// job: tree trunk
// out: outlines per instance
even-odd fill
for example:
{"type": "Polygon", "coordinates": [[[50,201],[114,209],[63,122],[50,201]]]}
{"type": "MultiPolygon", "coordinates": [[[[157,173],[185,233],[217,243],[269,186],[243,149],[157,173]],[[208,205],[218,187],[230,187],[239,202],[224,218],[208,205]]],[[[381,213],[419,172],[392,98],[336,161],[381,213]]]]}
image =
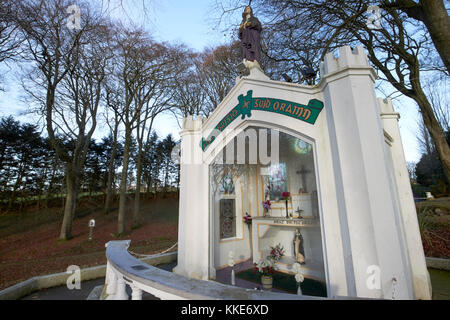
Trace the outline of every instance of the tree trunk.
{"type": "Polygon", "coordinates": [[[163,196],[165,199],[167,192],[168,184],[169,168],[169,160],[167,160],[166,163],[165,173],[164,184],[163,196]]]}
{"type": "Polygon", "coordinates": [[[409,76],[412,87],[415,95],[409,96],[414,99],[418,105],[422,116],[423,122],[429,133],[433,141],[441,161],[446,182],[447,185],[450,185],[450,149],[446,139],[445,133],[434,112],[431,104],[422,88],[420,81],[420,72],[418,60],[416,58],[415,64],[409,68],[411,72],[409,76]]]}
{"type": "Polygon", "coordinates": [[[37,197],[38,197],[36,205],[36,210],[39,210],[40,209],[41,201],[41,193],[39,193],[37,197]]]}
{"type": "Polygon", "coordinates": [[[422,116],[423,122],[429,133],[433,141],[442,164],[446,184],[450,186],[450,149],[445,136],[443,129],[434,112],[433,108],[422,88],[420,80],[420,70],[419,61],[416,56],[406,55],[405,61],[408,63],[409,77],[412,89],[409,89],[395,80],[390,72],[384,64],[379,61],[374,53],[373,48],[369,42],[363,42],[370,53],[370,59],[385,75],[389,81],[397,90],[415,101],[418,105],[422,116]]]}
{"type": "Polygon", "coordinates": [[[19,169],[18,176],[13,187],[13,189],[10,197],[8,206],[8,210],[11,210],[13,205],[15,202],[17,194],[17,190],[22,180],[23,173],[22,170],[22,164],[20,164],[19,169]]]}
{"type": "Polygon", "coordinates": [[[112,205],[112,200],[113,192],[112,188],[113,182],[113,177],[114,173],[113,170],[115,169],[109,169],[108,175],[108,179],[107,186],[105,203],[104,208],[104,213],[107,214],[108,214],[112,205]]]}
{"type": "Polygon", "coordinates": [[[149,178],[146,183],[147,183],[147,187],[146,185],[147,190],[146,191],[147,195],[147,199],[151,199],[153,198],[152,189],[152,180],[153,179],[149,178]]]}
{"type": "Polygon", "coordinates": [[[154,194],[155,194],[154,198],[157,198],[158,194],[158,181],[159,180],[155,179],[154,184],[154,194]]]}
{"type": "Polygon", "coordinates": [[[117,152],[117,126],[116,126],[114,134],[112,153],[111,151],[111,157],[109,161],[108,169],[107,188],[105,204],[104,211],[105,214],[108,214],[110,210],[112,204],[113,192],[113,187],[115,172],[115,159],[117,152]]]}
{"type": "Polygon", "coordinates": [[[430,104],[424,93],[419,93],[416,101],[418,103],[423,119],[425,125],[434,142],[437,151],[442,164],[443,169],[447,184],[450,185],[450,149],[446,139],[445,135],[441,126],[438,120],[437,120],[430,104]]]}
{"type": "Polygon", "coordinates": [[[138,148],[137,164],[136,171],[136,183],[135,198],[134,209],[133,224],[133,228],[137,228],[139,227],[141,223],[140,204],[140,191],[141,187],[142,155],[142,143],[139,143],[138,148]]]}
{"type": "Polygon", "coordinates": [[[78,177],[77,173],[72,169],[70,167],[68,163],[68,167],[66,175],[66,183],[67,191],[65,204],[64,209],[64,215],[59,240],[68,240],[72,238],[71,229],[72,231],[72,224],[75,212],[77,199],[78,189],[77,183],[78,177]]]}
{"type": "Polygon", "coordinates": [[[424,129],[424,136],[426,148],[427,153],[430,157],[432,154],[432,147],[429,135],[428,129],[425,126],[424,129]]]}
{"type": "Polygon", "coordinates": [[[45,208],[48,208],[49,201],[52,194],[54,181],[54,177],[55,177],[58,164],[57,156],[54,157],[56,157],[54,162],[52,164],[52,172],[49,179],[49,184],[48,189],[46,195],[45,204],[45,208]]]}
{"type": "Polygon", "coordinates": [[[126,200],[127,182],[127,178],[129,162],[129,156],[131,140],[131,129],[126,127],[125,141],[123,159],[123,167],[121,176],[120,193],[119,205],[118,220],[118,235],[122,235],[125,231],[125,222],[126,200]]]}

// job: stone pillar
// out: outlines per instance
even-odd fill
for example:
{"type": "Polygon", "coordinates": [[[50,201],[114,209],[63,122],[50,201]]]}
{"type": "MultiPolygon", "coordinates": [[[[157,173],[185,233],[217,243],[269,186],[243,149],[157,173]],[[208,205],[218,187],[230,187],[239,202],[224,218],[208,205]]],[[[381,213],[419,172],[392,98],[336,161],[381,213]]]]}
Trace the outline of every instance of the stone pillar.
{"type": "Polygon", "coordinates": [[[117,284],[117,277],[109,261],[107,263],[105,281],[107,299],[112,299],[114,296],[116,292],[117,284]]]}
{"type": "Polygon", "coordinates": [[[129,297],[126,291],[126,284],[124,280],[122,275],[119,275],[118,277],[117,284],[117,288],[115,296],[115,300],[128,300],[129,298],[129,297]]]}
{"type": "Polygon", "coordinates": [[[411,270],[415,299],[424,299],[428,300],[432,298],[431,285],[422,244],[415,205],[405,158],[398,123],[400,117],[399,113],[395,112],[390,99],[377,98],[379,106],[384,130],[391,140],[389,149],[392,162],[392,171],[396,184],[397,196],[402,218],[403,231],[408,252],[409,263],[411,270]]]}
{"type": "Polygon", "coordinates": [[[339,49],[339,57],[335,58],[331,53],[327,54],[321,69],[324,100],[333,157],[333,168],[338,199],[338,208],[341,225],[348,291],[349,296],[390,299],[392,297],[393,277],[397,279],[395,290],[397,299],[413,299],[411,280],[403,235],[400,231],[400,214],[392,194],[394,189],[388,171],[388,161],[380,115],[375,94],[374,83],[377,76],[371,67],[362,47],[352,48],[346,46],[339,49]]]}
{"type": "Polygon", "coordinates": [[[142,300],[142,290],[137,287],[134,285],[131,286],[132,290],[132,300],[142,300]]]}
{"type": "Polygon", "coordinates": [[[209,278],[209,213],[208,206],[209,192],[208,166],[203,163],[203,154],[200,147],[202,124],[202,118],[194,120],[192,116],[184,119],[184,124],[181,133],[180,182],[179,217],[178,252],[178,263],[172,272],[192,278],[206,280],[209,278]]]}

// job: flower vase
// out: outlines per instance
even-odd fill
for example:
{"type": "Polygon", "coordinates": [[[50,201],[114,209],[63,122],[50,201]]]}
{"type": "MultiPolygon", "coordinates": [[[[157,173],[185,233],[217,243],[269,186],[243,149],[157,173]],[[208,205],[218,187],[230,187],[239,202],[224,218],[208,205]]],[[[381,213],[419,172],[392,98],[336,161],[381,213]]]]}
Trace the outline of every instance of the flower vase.
{"type": "Polygon", "coordinates": [[[287,199],[285,200],[286,206],[286,218],[289,218],[288,209],[288,200],[287,199]]]}
{"type": "Polygon", "coordinates": [[[252,233],[252,225],[250,224],[248,224],[249,230],[249,234],[250,246],[251,258],[253,258],[253,248],[252,233]]]}
{"type": "Polygon", "coordinates": [[[302,295],[301,284],[302,283],[297,283],[298,288],[297,291],[297,295],[302,295]]]}
{"type": "Polygon", "coordinates": [[[264,290],[266,290],[270,291],[272,289],[273,281],[273,277],[271,276],[262,275],[261,278],[261,282],[264,290]]]}

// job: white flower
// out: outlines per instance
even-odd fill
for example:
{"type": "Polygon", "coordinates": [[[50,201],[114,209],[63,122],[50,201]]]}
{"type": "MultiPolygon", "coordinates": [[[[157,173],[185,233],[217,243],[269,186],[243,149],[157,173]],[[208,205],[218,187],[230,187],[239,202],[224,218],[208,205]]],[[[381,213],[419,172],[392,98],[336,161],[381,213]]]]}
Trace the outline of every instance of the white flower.
{"type": "Polygon", "coordinates": [[[233,267],[235,263],[234,260],[234,255],[233,251],[230,251],[229,254],[229,261],[228,263],[230,267],[233,267]]]}
{"type": "Polygon", "coordinates": [[[300,283],[304,281],[304,277],[302,273],[301,266],[298,262],[297,262],[293,264],[293,269],[296,274],[295,275],[295,280],[300,283]]]}
{"type": "Polygon", "coordinates": [[[301,273],[297,273],[295,276],[295,280],[298,282],[302,282],[304,281],[304,277],[301,273]]]}
{"type": "Polygon", "coordinates": [[[261,261],[260,260],[257,264],[256,262],[256,266],[259,272],[262,273],[263,273],[263,268],[272,267],[273,270],[279,270],[277,266],[276,265],[275,261],[269,258],[266,259],[261,261]]]}

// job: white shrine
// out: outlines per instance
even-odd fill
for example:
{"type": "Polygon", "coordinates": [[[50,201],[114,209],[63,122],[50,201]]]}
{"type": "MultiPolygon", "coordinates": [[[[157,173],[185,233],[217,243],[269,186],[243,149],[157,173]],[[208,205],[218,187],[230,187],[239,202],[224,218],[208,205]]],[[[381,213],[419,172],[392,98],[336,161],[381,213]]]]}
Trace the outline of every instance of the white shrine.
{"type": "Polygon", "coordinates": [[[271,80],[257,68],[252,68],[249,75],[238,78],[234,87],[208,119],[186,117],[181,135],[181,158],[178,266],[172,271],[185,277],[213,281],[219,271],[228,267],[230,250],[234,255],[235,263],[258,262],[269,254],[270,247],[281,243],[285,250],[285,255],[278,264],[281,272],[293,273],[292,266],[298,260],[295,242],[296,233],[301,234],[302,269],[305,277],[324,283],[329,298],[338,296],[391,299],[431,299],[431,287],[418,227],[418,223],[398,126],[399,113],[394,112],[391,102],[376,97],[374,83],[377,76],[361,46],[353,49],[347,46],[340,48],[338,58],[328,53],[321,67],[321,80],[317,85],[309,86],[271,80]],[[243,220],[246,213],[253,218],[250,226],[243,220]],[[264,210],[263,202],[270,200],[270,210],[264,210]]]}

